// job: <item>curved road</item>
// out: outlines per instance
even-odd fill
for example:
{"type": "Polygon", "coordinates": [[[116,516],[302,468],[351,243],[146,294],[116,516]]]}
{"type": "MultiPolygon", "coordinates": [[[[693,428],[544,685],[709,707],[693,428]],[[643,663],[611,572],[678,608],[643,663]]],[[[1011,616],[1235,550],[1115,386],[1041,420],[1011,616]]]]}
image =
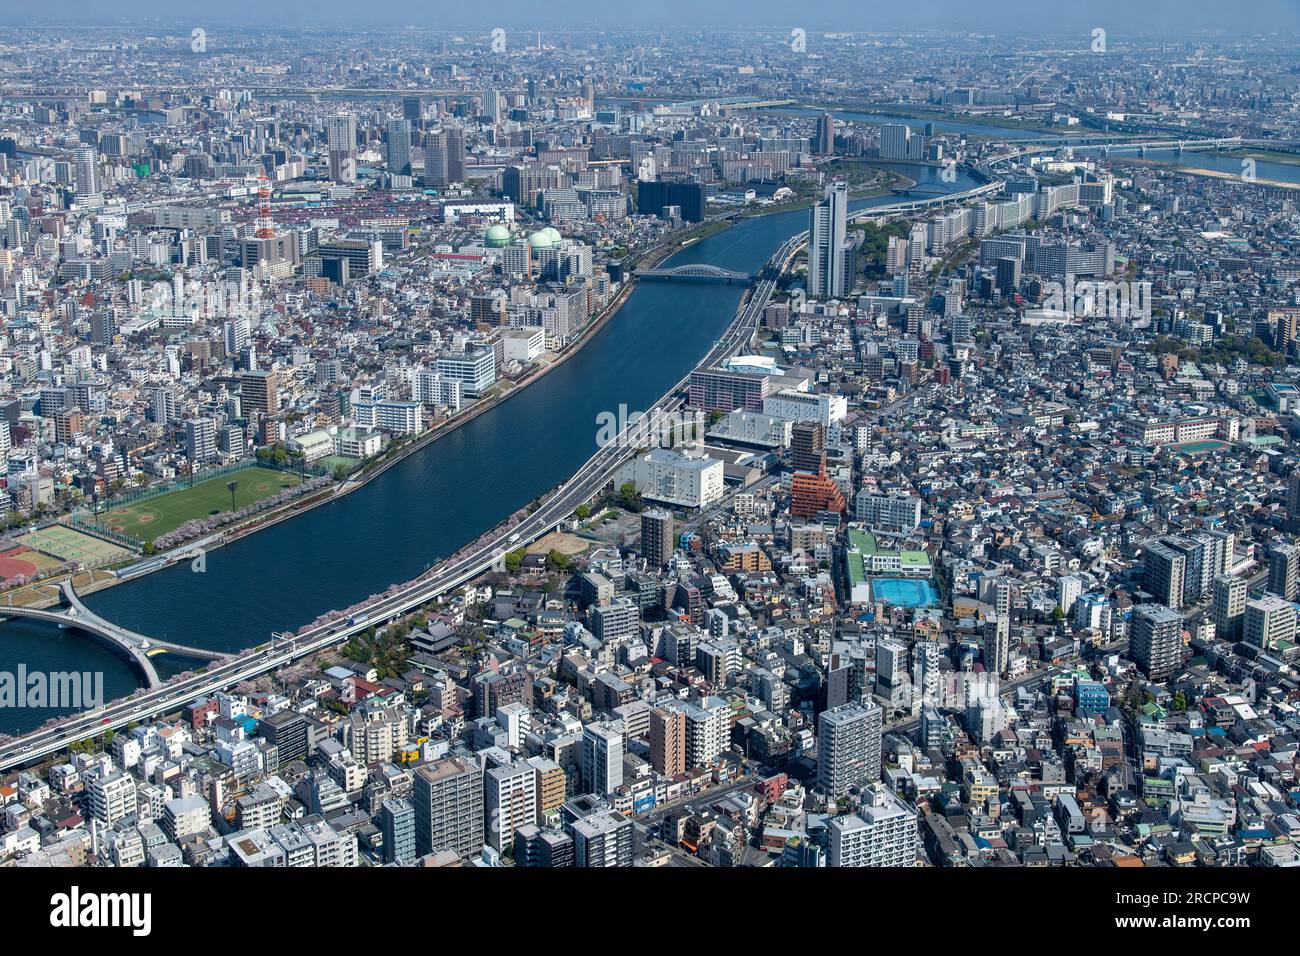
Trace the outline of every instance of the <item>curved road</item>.
{"type": "MultiPolygon", "coordinates": [[[[353,634],[400,616],[479,576],[510,550],[531,543],[559,526],[576,508],[602,490],[635,447],[624,439],[636,428],[646,428],[645,420],[632,421],[616,440],[603,447],[520,524],[498,533],[492,540],[435,567],[386,594],[347,618],[315,626],[294,637],[278,637],[237,657],[159,688],[142,691],[93,711],[70,717],[48,728],[35,730],[0,747],[0,772],[32,762],[92,735],[175,710],[197,697],[277,669],[302,658],[347,641],[353,634]]],[[[787,239],[768,261],[730,327],[696,367],[709,368],[733,354],[749,342],[782,271],[807,240],[806,230],[787,239]]],[[[854,218],[898,213],[960,201],[1001,189],[1002,183],[996,180],[959,193],[869,207],[853,214],[854,218]]],[[[652,429],[666,416],[682,407],[689,375],[683,378],[646,414],[652,429]]]]}

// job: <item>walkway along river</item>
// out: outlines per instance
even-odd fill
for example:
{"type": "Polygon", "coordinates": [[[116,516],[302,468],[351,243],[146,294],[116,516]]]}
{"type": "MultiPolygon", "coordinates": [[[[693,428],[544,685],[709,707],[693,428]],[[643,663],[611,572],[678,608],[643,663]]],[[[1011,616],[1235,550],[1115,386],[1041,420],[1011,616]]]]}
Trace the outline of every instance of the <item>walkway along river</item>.
{"type": "MultiPolygon", "coordinates": [[[[328,610],[346,606],[424,571],[574,472],[596,450],[597,416],[625,404],[631,410],[646,409],[695,365],[730,322],[744,289],[740,286],[642,282],[616,316],[562,366],[488,412],[405,459],[357,491],[207,554],[205,572],[195,573],[188,561],[87,597],[86,604],[99,615],[139,633],[198,647],[234,651],[265,641],[273,630],[295,629],[328,610]]],[[[44,626],[13,621],[0,628],[0,671],[14,671],[21,660],[29,670],[104,670],[106,698],[118,697],[136,685],[125,665],[83,638],[44,626]]],[[[710,263],[731,270],[755,272],[787,237],[807,227],[807,209],[746,219],[675,254],[666,264],[710,263]]],[[[0,732],[13,734],[39,725],[58,711],[0,710],[0,732]]],[[[163,678],[194,663],[163,655],[155,660],[163,678]]],[[[902,167],[913,179],[932,179],[935,169],[902,167]]],[[[855,203],[855,208],[891,202],[887,195],[855,203]]],[[[974,185],[963,176],[956,188],[974,185]]]]}

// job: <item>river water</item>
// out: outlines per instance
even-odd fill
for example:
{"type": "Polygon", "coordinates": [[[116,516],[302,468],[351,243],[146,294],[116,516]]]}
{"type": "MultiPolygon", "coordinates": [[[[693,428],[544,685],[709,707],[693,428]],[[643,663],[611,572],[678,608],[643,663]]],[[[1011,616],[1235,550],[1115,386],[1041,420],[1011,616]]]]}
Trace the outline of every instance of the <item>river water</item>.
{"type": "MultiPolygon", "coordinates": [[[[96,613],[140,633],[192,646],[231,651],[262,643],[273,630],[297,629],[328,610],[344,607],[424,571],[576,471],[597,448],[597,416],[626,404],[630,411],[646,409],[696,365],[733,318],[743,287],[697,283],[643,282],[613,318],[564,364],[506,401],[413,454],[361,488],[337,500],[209,553],[204,573],[193,573],[189,561],[89,596],[85,601],[96,613]]],[[[123,661],[80,636],[30,621],[0,625],[0,671],[13,672],[21,661],[31,670],[103,670],[106,697],[127,694],[137,682],[123,661]]],[[[669,264],[709,263],[738,271],[756,271],[789,236],[807,227],[807,209],[748,218],[673,255],[669,264]]],[[[0,732],[11,733],[35,727],[58,712],[0,708],[0,732]]],[[[154,659],[164,677],[194,663],[163,654],[154,659]]],[[[930,167],[898,166],[899,170],[919,181],[933,181],[936,171],[930,167]]],[[[886,196],[854,203],[855,208],[892,201],[886,196]]],[[[975,185],[962,176],[955,188],[975,185]]]]}

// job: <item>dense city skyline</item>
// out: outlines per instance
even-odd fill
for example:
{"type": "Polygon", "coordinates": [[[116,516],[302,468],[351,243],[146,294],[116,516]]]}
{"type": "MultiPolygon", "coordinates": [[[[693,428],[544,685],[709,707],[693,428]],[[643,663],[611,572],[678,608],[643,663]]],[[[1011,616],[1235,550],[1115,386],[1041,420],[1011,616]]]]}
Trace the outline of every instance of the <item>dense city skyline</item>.
{"type": "MultiPolygon", "coordinates": [[[[855,869],[877,924],[931,924],[943,868],[980,921],[1025,890],[1060,895],[1025,924],[1238,930],[1272,902],[1236,895],[1300,865],[1300,62],[1295,4],[1133,3],[738,3],[435,9],[404,1],[364,8],[329,0],[189,12],[152,0],[123,9],[56,0],[0,22],[0,863],[52,929],[110,923],[137,933],[211,918],[209,892],[155,871],[298,868],[293,893],[312,898],[307,870],[347,867],[384,907],[340,913],[337,923],[408,922],[409,869],[587,869],[634,868],[661,887],[675,869],[755,870],[811,888],[819,870],[855,869]]],[[[226,873],[254,891],[229,904],[232,924],[268,909],[250,874],[226,873]]]]}

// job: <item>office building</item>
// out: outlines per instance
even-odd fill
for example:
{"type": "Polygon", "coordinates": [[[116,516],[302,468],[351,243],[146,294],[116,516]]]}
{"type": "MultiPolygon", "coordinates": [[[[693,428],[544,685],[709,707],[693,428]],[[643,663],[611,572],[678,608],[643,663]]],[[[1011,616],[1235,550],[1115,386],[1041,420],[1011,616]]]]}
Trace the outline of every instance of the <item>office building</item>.
{"type": "Polygon", "coordinates": [[[678,207],[682,220],[689,222],[698,222],[704,219],[706,202],[704,186],[700,183],[681,182],[641,181],[637,184],[637,211],[642,214],[664,217],[664,209],[671,207],[678,207]]]}
{"type": "Polygon", "coordinates": [[[450,353],[439,356],[436,361],[436,370],[448,381],[460,383],[462,392],[466,397],[477,398],[483,395],[497,380],[495,351],[488,349],[468,349],[462,353],[450,353]]]}
{"type": "Polygon", "coordinates": [[[284,710],[259,721],[257,725],[258,734],[277,748],[280,762],[284,764],[296,760],[305,760],[309,752],[308,729],[308,718],[303,714],[290,710],[284,710]]]}
{"type": "Polygon", "coordinates": [[[704,508],[722,498],[724,491],[724,466],[721,460],[713,459],[684,445],[684,450],[653,448],[644,455],[636,456],[621,469],[615,480],[616,487],[630,480],[645,500],[682,508],[704,508]]]}

